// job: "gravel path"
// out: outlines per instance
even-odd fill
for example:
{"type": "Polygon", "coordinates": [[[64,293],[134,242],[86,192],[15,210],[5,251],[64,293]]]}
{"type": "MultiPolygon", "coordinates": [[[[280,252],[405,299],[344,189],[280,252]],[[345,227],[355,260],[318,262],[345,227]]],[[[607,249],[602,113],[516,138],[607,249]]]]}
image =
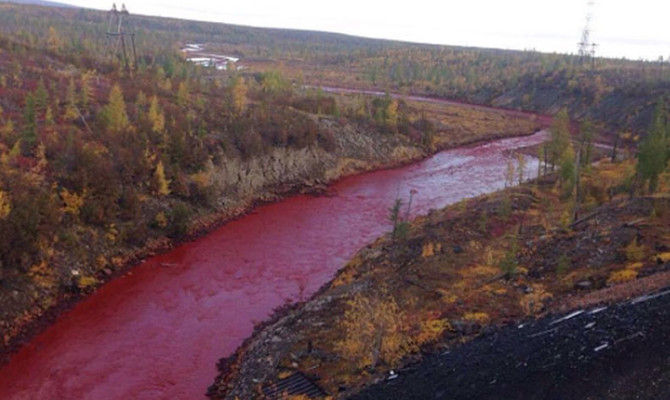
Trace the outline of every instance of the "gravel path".
{"type": "Polygon", "coordinates": [[[377,399],[525,399],[670,399],[670,289],[605,308],[586,309],[563,315],[549,317],[517,326],[508,326],[489,333],[448,353],[430,355],[420,363],[401,370],[396,378],[372,386],[350,400],[377,399]]]}

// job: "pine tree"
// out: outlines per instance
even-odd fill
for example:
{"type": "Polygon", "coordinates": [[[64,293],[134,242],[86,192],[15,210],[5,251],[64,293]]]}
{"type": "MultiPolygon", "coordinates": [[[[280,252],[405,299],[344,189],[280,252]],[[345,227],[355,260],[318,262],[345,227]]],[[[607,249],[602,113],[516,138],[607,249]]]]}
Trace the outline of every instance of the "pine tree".
{"type": "Polygon", "coordinates": [[[164,131],[165,122],[165,118],[158,104],[158,100],[156,96],[153,96],[151,100],[149,109],[148,114],[148,118],[152,125],[152,130],[157,133],[160,133],[164,131]]]}
{"type": "Polygon", "coordinates": [[[640,145],[638,149],[638,155],[637,172],[643,183],[648,185],[648,190],[652,193],[656,191],[658,184],[659,175],[662,173],[666,166],[668,157],[667,148],[666,132],[668,128],[664,119],[663,104],[659,101],[654,114],[652,124],[649,132],[640,145]]]}
{"type": "Polygon", "coordinates": [[[52,128],[55,126],[54,115],[53,117],[53,112],[50,106],[47,106],[47,108],[45,114],[45,126],[52,128]]]}
{"type": "Polygon", "coordinates": [[[119,133],[129,126],[129,122],[126,110],[126,106],[121,89],[117,83],[111,89],[108,102],[103,111],[107,129],[111,132],[119,133]]]}
{"type": "Polygon", "coordinates": [[[551,137],[548,147],[551,165],[553,170],[555,165],[560,164],[563,159],[564,154],[570,145],[570,132],[569,127],[570,121],[568,113],[566,109],[562,109],[555,117],[550,129],[551,137]]]}
{"type": "Polygon", "coordinates": [[[48,31],[47,44],[48,49],[52,51],[56,52],[60,50],[62,46],[62,41],[58,33],[54,27],[50,26],[48,31]]]}
{"type": "Polygon", "coordinates": [[[593,150],[594,127],[592,122],[588,120],[584,120],[580,126],[579,151],[581,155],[581,165],[587,166],[591,164],[591,161],[593,150]]]}
{"type": "Polygon", "coordinates": [[[241,77],[237,77],[233,82],[231,88],[231,92],[233,108],[237,114],[241,114],[245,110],[247,102],[247,88],[244,79],[241,77]]]}
{"type": "Polygon", "coordinates": [[[8,142],[12,140],[11,139],[14,135],[14,125],[12,120],[8,119],[2,127],[0,127],[0,140],[4,140],[8,142]]]}
{"type": "Polygon", "coordinates": [[[523,154],[521,153],[517,153],[517,165],[518,181],[519,185],[523,184],[526,165],[526,160],[523,154]]]}
{"type": "MultiPolygon", "coordinates": [[[[93,72],[88,71],[81,75],[81,89],[80,96],[81,94],[80,103],[82,110],[86,110],[87,110],[91,102],[93,95],[92,83],[91,82],[93,78],[93,72]]],[[[83,111],[81,112],[87,112],[83,111]]]]}
{"type": "Polygon", "coordinates": [[[66,104],[65,108],[64,119],[68,121],[74,121],[78,116],[76,105],[76,92],[75,94],[76,89],[75,84],[73,79],[71,78],[69,82],[66,94],[66,104]]]}
{"type": "Polygon", "coordinates": [[[41,78],[34,93],[34,103],[36,114],[40,115],[45,112],[48,105],[48,92],[44,84],[44,82],[41,78]]]}
{"type": "Polygon", "coordinates": [[[135,102],[136,107],[137,107],[139,112],[141,112],[145,111],[146,106],[150,103],[149,102],[145,94],[142,90],[140,90],[137,95],[135,102]]]}
{"type": "Polygon", "coordinates": [[[25,106],[23,112],[23,121],[24,125],[21,137],[22,151],[23,155],[28,155],[31,153],[37,138],[36,109],[34,96],[32,94],[28,94],[25,101],[25,106]]]}
{"type": "Polygon", "coordinates": [[[177,93],[177,104],[181,107],[187,107],[189,103],[189,96],[190,98],[188,86],[185,81],[181,81],[179,85],[177,93]]]}
{"type": "Polygon", "coordinates": [[[156,190],[158,194],[162,196],[166,196],[170,194],[170,190],[169,187],[170,181],[166,179],[165,174],[164,167],[162,161],[159,161],[157,165],[154,173],[154,177],[156,185],[156,190]]]}
{"type": "Polygon", "coordinates": [[[398,114],[398,102],[395,100],[391,100],[386,108],[385,113],[386,119],[385,117],[385,122],[388,128],[394,132],[397,130],[398,114]]]}

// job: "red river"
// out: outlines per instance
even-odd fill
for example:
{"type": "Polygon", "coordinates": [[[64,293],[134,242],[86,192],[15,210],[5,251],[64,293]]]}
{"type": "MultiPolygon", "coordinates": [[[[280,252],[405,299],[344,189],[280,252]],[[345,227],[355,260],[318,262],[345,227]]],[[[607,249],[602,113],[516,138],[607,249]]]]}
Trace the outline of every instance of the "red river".
{"type": "MultiPolygon", "coordinates": [[[[287,301],[294,301],[310,295],[333,276],[357,250],[389,230],[387,211],[397,196],[407,199],[411,189],[417,190],[412,205],[412,215],[423,214],[430,210],[503,187],[508,150],[538,143],[546,139],[546,133],[540,132],[531,136],[499,140],[486,144],[444,151],[416,164],[401,168],[369,173],[344,179],[331,186],[331,197],[296,196],[277,203],[259,207],[252,213],[225,225],[204,237],[182,245],[165,254],[148,259],[123,276],[110,282],[60,317],[55,323],[25,346],[0,371],[0,399],[201,399],[216,375],[215,364],[220,357],[230,354],[251,333],[254,323],[267,318],[273,309],[287,301]]],[[[537,159],[527,162],[527,176],[536,175],[537,159]]]]}

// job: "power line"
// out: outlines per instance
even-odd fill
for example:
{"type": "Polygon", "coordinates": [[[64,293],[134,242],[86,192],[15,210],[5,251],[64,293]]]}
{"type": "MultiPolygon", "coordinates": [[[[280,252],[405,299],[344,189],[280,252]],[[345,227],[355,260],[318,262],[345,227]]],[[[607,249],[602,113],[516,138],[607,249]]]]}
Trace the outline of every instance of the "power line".
{"type": "Polygon", "coordinates": [[[128,71],[136,68],[137,60],[135,42],[135,34],[130,26],[129,19],[129,13],[124,3],[119,11],[115,2],[108,14],[107,36],[109,43],[109,51],[113,56],[121,59],[128,71]],[[131,53],[129,56],[127,46],[130,46],[131,53]]]}
{"type": "Polygon", "coordinates": [[[592,26],[593,15],[595,4],[595,0],[587,0],[587,13],[585,25],[584,29],[582,32],[581,40],[578,44],[579,46],[578,50],[578,54],[583,62],[589,59],[594,60],[595,58],[596,48],[598,45],[592,41],[591,37],[592,31],[591,24],[592,26]]]}

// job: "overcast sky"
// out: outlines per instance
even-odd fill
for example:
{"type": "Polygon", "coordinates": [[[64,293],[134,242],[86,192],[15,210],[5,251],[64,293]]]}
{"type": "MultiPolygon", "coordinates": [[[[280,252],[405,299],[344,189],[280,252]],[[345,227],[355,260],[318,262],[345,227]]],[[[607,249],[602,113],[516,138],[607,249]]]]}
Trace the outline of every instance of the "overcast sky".
{"type": "MultiPolygon", "coordinates": [[[[131,13],[136,13],[267,27],[292,28],[338,32],[369,37],[394,39],[429,43],[517,49],[534,49],[542,51],[575,53],[587,16],[587,0],[415,0],[411,1],[351,0],[324,1],[312,0],[247,0],[225,1],[190,0],[127,0],[126,5],[131,13]]],[[[593,39],[599,44],[598,53],[603,56],[656,59],[660,56],[670,58],[670,0],[600,0],[595,3],[592,25],[593,39]]],[[[59,0],[66,3],[93,8],[110,9],[113,0],[59,0]]]]}

